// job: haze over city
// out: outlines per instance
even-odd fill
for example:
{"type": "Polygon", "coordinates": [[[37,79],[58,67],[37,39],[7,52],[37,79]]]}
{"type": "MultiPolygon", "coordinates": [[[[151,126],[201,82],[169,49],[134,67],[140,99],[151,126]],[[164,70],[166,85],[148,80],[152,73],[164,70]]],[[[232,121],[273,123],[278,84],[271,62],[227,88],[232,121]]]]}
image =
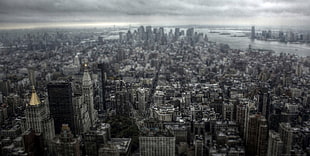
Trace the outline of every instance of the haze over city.
{"type": "Polygon", "coordinates": [[[0,156],[285,156],[310,156],[310,0],[140,0],[0,0],[0,156]]]}
{"type": "Polygon", "coordinates": [[[132,24],[181,25],[195,24],[204,25],[241,25],[286,26],[309,26],[310,22],[310,1],[306,0],[296,0],[292,1],[288,0],[219,0],[150,0],[146,1],[142,0],[114,0],[112,1],[104,0],[27,0],[23,1],[17,0],[0,0],[0,29],[30,28],[43,27],[54,27],[83,26],[81,27],[98,26],[118,25],[122,26],[132,24]]]}

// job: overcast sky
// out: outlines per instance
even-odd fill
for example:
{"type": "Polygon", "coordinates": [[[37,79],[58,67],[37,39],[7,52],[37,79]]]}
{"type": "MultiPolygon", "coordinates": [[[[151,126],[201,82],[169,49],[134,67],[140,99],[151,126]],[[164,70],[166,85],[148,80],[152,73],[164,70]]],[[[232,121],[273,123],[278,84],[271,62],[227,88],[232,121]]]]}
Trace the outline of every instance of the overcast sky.
{"type": "Polygon", "coordinates": [[[310,26],[310,0],[0,0],[0,27],[26,27],[37,26],[60,25],[104,25],[145,24],[168,25],[198,24],[219,25],[303,25],[310,26]]]}

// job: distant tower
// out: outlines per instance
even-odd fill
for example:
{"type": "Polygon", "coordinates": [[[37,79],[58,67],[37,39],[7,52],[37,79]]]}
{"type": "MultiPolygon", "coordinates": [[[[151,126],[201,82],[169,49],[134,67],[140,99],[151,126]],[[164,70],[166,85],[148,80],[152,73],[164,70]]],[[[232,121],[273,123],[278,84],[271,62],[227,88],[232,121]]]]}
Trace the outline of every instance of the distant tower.
{"type": "Polygon", "coordinates": [[[255,33],[255,26],[252,26],[251,31],[251,39],[255,39],[256,38],[255,33]]]}
{"type": "Polygon", "coordinates": [[[28,68],[28,77],[30,81],[31,85],[35,86],[36,84],[35,71],[33,68],[28,68]]]}
{"type": "Polygon", "coordinates": [[[77,54],[74,59],[74,65],[80,67],[80,63],[79,56],[77,54]]]}
{"type": "Polygon", "coordinates": [[[26,118],[26,122],[27,128],[31,128],[32,129],[37,133],[42,133],[45,143],[50,140],[55,136],[54,127],[54,121],[50,116],[49,110],[47,108],[45,103],[41,103],[41,102],[35,90],[34,86],[33,85],[31,98],[29,104],[26,108],[25,112],[26,118]]]}
{"type": "Polygon", "coordinates": [[[82,95],[84,99],[84,104],[86,104],[88,108],[89,117],[90,117],[91,126],[95,126],[94,125],[97,119],[97,112],[94,108],[94,104],[93,89],[92,81],[89,73],[87,67],[88,69],[88,65],[86,63],[85,66],[82,82],[82,95]]]}

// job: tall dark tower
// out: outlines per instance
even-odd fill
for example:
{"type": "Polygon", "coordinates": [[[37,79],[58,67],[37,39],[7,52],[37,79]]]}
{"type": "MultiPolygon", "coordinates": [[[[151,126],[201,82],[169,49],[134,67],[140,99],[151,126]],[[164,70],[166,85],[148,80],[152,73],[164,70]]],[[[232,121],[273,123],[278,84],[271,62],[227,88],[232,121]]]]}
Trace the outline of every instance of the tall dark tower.
{"type": "Polygon", "coordinates": [[[251,31],[251,39],[255,39],[256,38],[255,33],[255,28],[256,27],[252,26],[251,31]]]}
{"type": "Polygon", "coordinates": [[[100,94],[100,104],[99,109],[100,107],[101,111],[105,111],[107,109],[106,104],[105,98],[106,86],[105,88],[106,84],[105,76],[106,64],[104,63],[100,63],[102,64],[98,64],[98,68],[100,69],[100,74],[99,72],[101,84],[100,91],[99,90],[100,94]]]}
{"type": "Polygon", "coordinates": [[[71,129],[74,134],[75,134],[75,128],[74,130],[75,125],[74,120],[74,111],[72,99],[72,88],[71,84],[72,83],[60,81],[62,82],[52,82],[47,85],[48,93],[48,98],[50,110],[51,115],[54,120],[55,133],[60,135],[62,124],[68,124],[68,125],[73,128],[71,129]]]}

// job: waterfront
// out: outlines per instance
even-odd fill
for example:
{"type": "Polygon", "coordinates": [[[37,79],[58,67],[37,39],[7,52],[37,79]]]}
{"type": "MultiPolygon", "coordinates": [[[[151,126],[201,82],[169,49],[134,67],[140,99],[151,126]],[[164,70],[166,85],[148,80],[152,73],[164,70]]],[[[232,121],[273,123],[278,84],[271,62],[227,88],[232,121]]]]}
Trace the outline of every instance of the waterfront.
{"type": "Polygon", "coordinates": [[[197,32],[201,32],[208,35],[209,41],[220,43],[228,44],[231,48],[244,50],[248,49],[249,45],[250,45],[255,49],[269,49],[275,51],[276,55],[282,52],[291,54],[295,54],[301,56],[310,56],[310,45],[308,44],[301,44],[287,43],[283,43],[276,41],[268,41],[256,40],[252,40],[247,37],[230,37],[233,35],[240,36],[250,32],[248,31],[242,30],[216,29],[216,32],[221,32],[219,33],[210,33],[211,29],[207,28],[197,28],[196,30],[197,32]],[[230,33],[230,35],[220,35],[220,33],[230,33]]]}

